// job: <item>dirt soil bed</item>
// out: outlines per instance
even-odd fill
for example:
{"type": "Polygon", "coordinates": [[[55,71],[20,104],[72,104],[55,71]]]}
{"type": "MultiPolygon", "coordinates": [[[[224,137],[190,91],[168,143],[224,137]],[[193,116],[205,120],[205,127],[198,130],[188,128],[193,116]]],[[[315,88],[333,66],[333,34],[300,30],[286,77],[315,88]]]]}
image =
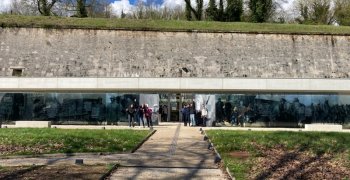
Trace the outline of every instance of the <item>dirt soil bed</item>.
{"type": "Polygon", "coordinates": [[[69,179],[80,179],[89,180],[89,179],[93,180],[100,179],[104,174],[108,172],[109,168],[107,165],[95,165],[91,166],[81,165],[83,166],[77,165],[61,165],[57,166],[42,166],[20,167],[0,167],[0,179],[30,179],[35,180],[60,179],[64,180],[69,179]]]}
{"type": "Polygon", "coordinates": [[[313,180],[326,179],[345,179],[350,178],[350,169],[348,160],[347,153],[343,153],[343,157],[333,157],[329,154],[324,154],[318,155],[307,153],[309,152],[287,150],[283,148],[277,148],[267,149],[263,155],[263,157],[260,157],[255,160],[254,165],[250,171],[248,179],[309,179],[313,180]]]}

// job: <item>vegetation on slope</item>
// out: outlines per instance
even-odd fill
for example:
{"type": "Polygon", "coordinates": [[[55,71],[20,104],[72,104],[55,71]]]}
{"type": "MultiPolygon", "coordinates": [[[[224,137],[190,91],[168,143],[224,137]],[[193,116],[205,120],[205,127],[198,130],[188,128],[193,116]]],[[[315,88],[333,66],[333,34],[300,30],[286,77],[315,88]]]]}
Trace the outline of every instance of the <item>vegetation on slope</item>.
{"type": "Polygon", "coordinates": [[[23,27],[46,28],[55,28],[62,29],[60,28],[85,29],[103,29],[112,30],[116,29],[133,30],[169,31],[188,31],[211,32],[233,32],[256,33],[266,33],[289,34],[322,34],[345,35],[350,35],[350,27],[344,26],[337,27],[325,25],[309,25],[287,24],[259,23],[233,22],[196,21],[159,20],[147,20],[125,19],[121,19],[115,18],[111,19],[101,18],[79,18],[55,17],[51,16],[47,17],[43,16],[28,16],[6,15],[0,15],[0,27],[23,27]]]}

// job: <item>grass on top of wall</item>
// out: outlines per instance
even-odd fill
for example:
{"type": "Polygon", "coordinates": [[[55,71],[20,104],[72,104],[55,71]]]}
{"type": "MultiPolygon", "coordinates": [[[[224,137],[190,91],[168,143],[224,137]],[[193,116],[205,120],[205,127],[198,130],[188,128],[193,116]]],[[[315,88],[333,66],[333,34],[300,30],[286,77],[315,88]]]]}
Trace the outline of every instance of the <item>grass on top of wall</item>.
{"type": "Polygon", "coordinates": [[[70,153],[93,152],[129,152],[143,140],[151,131],[145,130],[102,130],[74,129],[60,129],[38,128],[0,129],[0,156],[15,155],[33,155],[51,153],[70,153]]]}
{"type": "Polygon", "coordinates": [[[279,178],[287,174],[286,178],[291,179],[305,178],[308,179],[307,175],[321,179],[328,178],[323,176],[318,177],[316,176],[323,173],[317,169],[326,169],[326,175],[332,175],[331,172],[343,176],[340,178],[346,178],[346,174],[337,171],[344,169],[348,174],[347,178],[350,178],[350,133],[320,132],[280,132],[240,131],[208,130],[207,134],[224,160],[225,165],[233,174],[238,179],[260,179],[279,178]],[[297,174],[300,173],[300,176],[292,176],[297,174]],[[306,174],[301,173],[307,170],[306,174]]]}
{"type": "Polygon", "coordinates": [[[325,34],[346,35],[350,35],[350,26],[341,26],[337,27],[328,25],[310,25],[288,24],[257,23],[237,22],[225,22],[203,21],[192,21],[170,20],[138,20],[134,19],[104,18],[83,18],[61,17],[29,16],[7,15],[0,15],[0,27],[20,27],[53,28],[62,29],[60,28],[97,29],[111,29],[140,30],[163,31],[188,31],[211,32],[236,32],[255,33],[300,34],[325,34]]]}

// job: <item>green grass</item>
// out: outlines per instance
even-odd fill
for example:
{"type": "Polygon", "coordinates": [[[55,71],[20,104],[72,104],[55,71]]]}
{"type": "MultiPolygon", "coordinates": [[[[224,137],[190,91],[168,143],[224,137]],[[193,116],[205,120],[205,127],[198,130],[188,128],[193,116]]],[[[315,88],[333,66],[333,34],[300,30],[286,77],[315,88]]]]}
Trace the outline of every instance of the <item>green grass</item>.
{"type": "Polygon", "coordinates": [[[342,26],[343,27],[338,27],[326,25],[309,25],[287,24],[256,23],[234,22],[226,23],[228,22],[198,21],[187,21],[165,20],[145,20],[123,19],[111,18],[113,19],[101,18],[82,18],[53,17],[33,16],[1,15],[0,15],[0,27],[29,27],[52,28],[64,28],[99,29],[116,29],[139,30],[170,31],[191,31],[214,32],[237,32],[260,33],[271,33],[294,34],[327,34],[350,35],[350,27],[342,26]]]}
{"type": "MultiPolygon", "coordinates": [[[[346,133],[336,133],[314,132],[269,132],[247,131],[234,131],[210,130],[206,132],[209,137],[223,158],[225,164],[237,179],[245,179],[246,175],[251,167],[253,166],[254,159],[263,155],[264,149],[273,148],[277,146],[281,146],[288,150],[296,150],[302,152],[307,152],[311,154],[318,155],[326,153],[334,155],[336,157],[343,153],[349,153],[350,147],[350,134],[346,133]],[[244,160],[232,157],[228,154],[235,151],[247,151],[251,156],[249,160],[244,160]]],[[[347,155],[350,161],[350,154],[347,155]]]]}
{"type": "Polygon", "coordinates": [[[25,129],[0,129],[0,147],[7,147],[11,148],[5,153],[0,153],[3,155],[27,155],[51,153],[67,153],[90,152],[117,152],[130,151],[150,133],[149,131],[129,130],[86,130],[78,129],[80,130],[58,129],[29,129],[23,128],[25,129]]]}

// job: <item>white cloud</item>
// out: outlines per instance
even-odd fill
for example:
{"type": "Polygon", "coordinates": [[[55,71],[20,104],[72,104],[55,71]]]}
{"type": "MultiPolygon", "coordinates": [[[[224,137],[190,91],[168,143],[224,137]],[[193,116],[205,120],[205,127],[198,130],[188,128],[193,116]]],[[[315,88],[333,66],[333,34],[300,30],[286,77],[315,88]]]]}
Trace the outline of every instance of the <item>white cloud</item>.
{"type": "MultiPolygon", "coordinates": [[[[184,8],[185,6],[185,1],[183,0],[164,0],[163,4],[161,6],[162,8],[166,7],[172,9],[178,8],[179,7],[184,8]]],[[[209,2],[209,0],[204,0],[203,3],[204,7],[208,7],[207,6],[209,2]]],[[[196,5],[195,0],[191,0],[191,4],[195,7],[196,5]]],[[[216,0],[218,5],[219,0],[216,0]]]]}
{"type": "Polygon", "coordinates": [[[174,9],[180,7],[185,7],[185,1],[183,0],[164,0],[163,4],[161,6],[162,8],[165,7],[172,9],[174,9]]]}
{"type": "Polygon", "coordinates": [[[0,14],[2,12],[6,12],[10,11],[12,2],[12,0],[0,0],[0,14]]]}
{"type": "Polygon", "coordinates": [[[114,1],[114,2],[110,4],[112,11],[113,14],[117,16],[120,16],[122,12],[122,11],[126,14],[132,14],[132,13],[135,8],[135,6],[131,4],[130,4],[129,0],[117,0],[119,1],[114,1]]]}
{"type": "Polygon", "coordinates": [[[288,10],[291,9],[295,0],[288,0],[288,2],[284,4],[282,5],[284,6],[282,6],[284,10],[288,10]]]}

